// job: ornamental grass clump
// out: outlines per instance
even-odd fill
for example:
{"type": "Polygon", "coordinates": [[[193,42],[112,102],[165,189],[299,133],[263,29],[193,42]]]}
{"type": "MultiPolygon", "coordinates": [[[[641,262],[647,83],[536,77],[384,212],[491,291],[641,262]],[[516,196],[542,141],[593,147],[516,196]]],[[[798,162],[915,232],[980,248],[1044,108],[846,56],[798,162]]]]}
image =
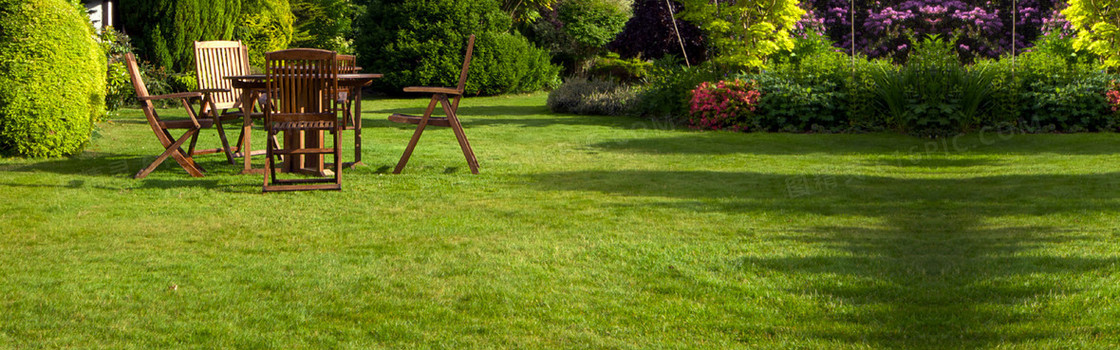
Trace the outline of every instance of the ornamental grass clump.
{"type": "Polygon", "coordinates": [[[692,98],[690,102],[689,125],[694,129],[746,131],[761,96],[754,81],[745,81],[737,79],[733,81],[720,81],[716,83],[704,82],[692,91],[692,98]]]}

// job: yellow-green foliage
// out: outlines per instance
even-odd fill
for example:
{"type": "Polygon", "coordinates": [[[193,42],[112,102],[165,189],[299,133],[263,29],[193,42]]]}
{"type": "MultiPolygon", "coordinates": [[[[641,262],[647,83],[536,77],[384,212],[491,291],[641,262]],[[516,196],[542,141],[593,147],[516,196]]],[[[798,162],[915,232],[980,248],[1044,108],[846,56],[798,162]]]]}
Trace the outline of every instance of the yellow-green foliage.
{"type": "Polygon", "coordinates": [[[244,0],[243,5],[243,10],[236,32],[237,39],[242,40],[249,49],[250,53],[250,63],[254,66],[260,67],[264,66],[264,53],[286,49],[293,39],[294,29],[294,16],[287,0],[244,0]]]}
{"type": "Polygon", "coordinates": [[[1076,29],[1077,33],[1074,43],[1074,48],[1078,50],[1087,50],[1099,56],[1105,66],[1112,70],[1120,67],[1120,24],[1120,0],[1069,0],[1069,7],[1062,12],[1076,29]]]}
{"type": "Polygon", "coordinates": [[[698,25],[705,31],[709,45],[715,49],[716,56],[713,61],[735,67],[757,69],[765,65],[766,57],[780,50],[791,50],[795,46],[788,31],[800,19],[804,12],[798,5],[798,0],[747,0],[737,1],[732,4],[711,2],[707,0],[683,0],[686,11],[681,14],[683,18],[698,25]]]}
{"type": "Polygon", "coordinates": [[[105,112],[106,59],[85,14],[78,7],[63,0],[0,0],[0,154],[36,157],[54,157],[74,154],[80,151],[89,141],[93,125],[105,112]]]}

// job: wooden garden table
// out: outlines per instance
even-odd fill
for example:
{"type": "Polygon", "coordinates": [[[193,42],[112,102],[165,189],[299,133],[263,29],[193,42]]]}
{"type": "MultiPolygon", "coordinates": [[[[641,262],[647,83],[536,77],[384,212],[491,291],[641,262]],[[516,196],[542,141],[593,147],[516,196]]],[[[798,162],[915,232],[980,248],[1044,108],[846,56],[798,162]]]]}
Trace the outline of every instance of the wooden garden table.
{"type": "MultiPolygon", "coordinates": [[[[355,135],[355,158],[353,162],[344,162],[343,167],[351,167],[361,165],[361,88],[370,84],[375,79],[383,78],[383,74],[359,74],[339,74],[338,83],[340,87],[348,88],[355,99],[354,117],[355,135]]],[[[241,102],[252,107],[253,95],[266,90],[266,74],[251,74],[243,75],[226,76],[225,79],[231,80],[233,88],[240,88],[242,92],[241,102]]],[[[251,164],[251,133],[252,119],[251,115],[253,108],[242,108],[244,117],[241,143],[244,149],[240,150],[244,160],[244,168],[241,174],[264,174],[265,168],[252,169],[251,164]]],[[[301,143],[300,147],[322,148],[323,139],[320,132],[313,135],[285,135],[285,142],[301,143]]],[[[286,161],[288,171],[304,171],[314,169],[322,173],[323,165],[323,157],[319,155],[308,168],[303,159],[292,162],[286,161]]]]}

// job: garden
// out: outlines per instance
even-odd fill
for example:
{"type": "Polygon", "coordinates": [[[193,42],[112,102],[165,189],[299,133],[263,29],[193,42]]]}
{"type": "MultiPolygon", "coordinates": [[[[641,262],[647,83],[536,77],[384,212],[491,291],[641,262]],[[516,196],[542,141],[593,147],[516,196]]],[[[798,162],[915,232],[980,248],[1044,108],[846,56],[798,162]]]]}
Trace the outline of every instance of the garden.
{"type": "MultiPolygon", "coordinates": [[[[867,3],[842,0],[404,0],[120,0],[116,27],[92,27],[79,0],[0,1],[0,297],[0,349],[64,348],[900,348],[1091,349],[1120,347],[1120,156],[1116,131],[1120,130],[1120,0],[904,0],[867,3]],[[128,54],[138,58],[138,71],[152,95],[200,90],[194,41],[241,40],[254,73],[266,68],[266,52],[309,47],[354,55],[363,72],[384,74],[364,89],[359,109],[362,133],[341,132],[343,157],[359,153],[364,164],[341,172],[342,190],[261,194],[261,175],[247,174],[219,154],[193,157],[205,176],[193,177],[169,160],[141,179],[132,177],[166,150],[157,141],[128,72],[128,54]],[[451,128],[426,130],[405,172],[392,173],[417,126],[391,122],[389,115],[422,112],[429,98],[401,92],[407,86],[455,86],[471,34],[474,54],[458,114],[481,169],[473,175],[451,128]]],[[[162,118],[185,120],[192,117],[175,101],[154,101],[162,118]]],[[[208,148],[222,143],[217,132],[204,128],[196,142],[208,148]]],[[[252,146],[265,149],[267,138],[254,136],[252,146]]],[[[250,156],[253,167],[265,167],[264,157],[250,156]]]]}

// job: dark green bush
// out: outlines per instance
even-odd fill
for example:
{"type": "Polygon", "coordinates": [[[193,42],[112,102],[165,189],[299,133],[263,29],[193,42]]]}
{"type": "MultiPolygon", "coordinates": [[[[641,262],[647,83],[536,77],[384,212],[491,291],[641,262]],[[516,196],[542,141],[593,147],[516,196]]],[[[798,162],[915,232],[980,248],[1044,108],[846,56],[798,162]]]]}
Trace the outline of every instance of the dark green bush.
{"type": "Polygon", "coordinates": [[[391,92],[399,92],[402,87],[418,85],[453,86],[457,84],[468,35],[477,34],[476,48],[466,88],[468,93],[486,95],[537,90],[557,84],[558,69],[550,64],[547,52],[532,45],[523,37],[509,32],[511,21],[509,14],[502,12],[495,0],[471,0],[467,1],[439,0],[422,2],[399,0],[371,0],[362,18],[355,42],[359,56],[359,63],[367,71],[384,73],[385,77],[376,82],[378,86],[391,92]]]}
{"type": "Polygon", "coordinates": [[[109,111],[115,111],[123,107],[135,104],[135,92],[123,58],[126,53],[133,52],[129,36],[118,32],[113,27],[105,27],[100,34],[100,40],[107,57],[108,63],[106,93],[106,106],[109,111]]]}
{"type": "Polygon", "coordinates": [[[726,73],[707,62],[703,64],[691,67],[683,67],[679,58],[670,55],[655,61],[648,75],[644,86],[639,93],[638,98],[634,105],[633,111],[636,115],[658,118],[671,118],[683,122],[688,116],[691,91],[704,82],[710,82],[727,77],[726,73]]]}
{"type": "Polygon", "coordinates": [[[982,118],[991,101],[992,83],[996,75],[983,66],[973,67],[962,66],[956,56],[953,42],[944,40],[935,35],[913,43],[914,47],[905,66],[881,69],[873,76],[878,86],[877,94],[881,111],[887,114],[887,126],[901,132],[924,136],[943,136],[971,131],[983,126],[982,118]]]}
{"type": "Polygon", "coordinates": [[[637,89],[627,85],[622,85],[612,81],[590,81],[578,78],[566,82],[551,92],[546,103],[552,112],[595,115],[621,115],[628,114],[637,96],[637,89]]]}
{"type": "Polygon", "coordinates": [[[1091,63],[1071,62],[1068,58],[1043,51],[1026,53],[1020,57],[1018,74],[1020,94],[1020,104],[1019,115],[1023,127],[1027,130],[1038,132],[1057,131],[1067,132],[1098,131],[1111,129],[1116,123],[1116,117],[1109,108],[1105,95],[1110,86],[1110,81],[1119,77],[1105,73],[1103,68],[1091,63]]]}
{"type": "Polygon", "coordinates": [[[845,83],[845,88],[847,93],[846,114],[853,131],[880,131],[886,128],[886,119],[884,114],[880,113],[876,104],[877,97],[876,92],[878,88],[874,79],[874,74],[883,68],[892,65],[888,60],[870,60],[865,56],[861,55],[854,60],[851,76],[845,83]]]}
{"type": "MultiPolygon", "coordinates": [[[[102,46],[107,55],[108,63],[108,69],[106,91],[106,106],[111,112],[124,107],[139,106],[135,91],[130,76],[127,71],[124,54],[134,52],[129,36],[115,31],[112,27],[107,27],[102,32],[100,36],[102,46]]],[[[157,66],[138,58],[139,70],[150,95],[154,95],[197,90],[197,81],[194,72],[180,73],[175,73],[164,67],[157,66]]],[[[151,101],[158,107],[164,107],[176,101],[170,100],[151,101]]]]}
{"type": "Polygon", "coordinates": [[[564,68],[564,74],[583,76],[591,59],[604,52],[604,48],[624,27],[630,16],[629,2],[620,0],[559,0],[551,8],[543,11],[541,19],[523,27],[522,31],[536,44],[550,51],[555,61],[564,68]]]}
{"type": "Polygon", "coordinates": [[[623,28],[607,47],[611,51],[619,53],[624,58],[659,59],[667,55],[687,56],[690,63],[694,65],[706,61],[708,52],[702,31],[694,24],[674,16],[684,10],[679,1],[650,0],[635,0],[632,7],[632,15],[623,28]]]}
{"type": "Polygon", "coordinates": [[[845,130],[848,126],[846,81],[851,77],[850,61],[846,55],[830,51],[825,51],[810,55],[805,55],[799,59],[773,65],[762,73],[742,75],[740,79],[755,80],[762,95],[752,121],[751,129],[765,131],[803,132],[803,131],[834,132],[845,130]]]}
{"type": "Polygon", "coordinates": [[[1007,58],[997,60],[983,59],[978,60],[971,69],[976,70],[985,70],[991,74],[990,93],[986,105],[986,109],[980,112],[978,124],[982,127],[1007,127],[1019,124],[1019,117],[1022,103],[1020,90],[1022,80],[1017,77],[1013,69],[1012,61],[1007,58]]]}
{"type": "Polygon", "coordinates": [[[65,0],[0,0],[0,100],[0,154],[39,157],[53,157],[76,154],[88,143],[93,126],[105,113],[106,63],[104,53],[95,39],[95,34],[83,10],[65,0]]]}

